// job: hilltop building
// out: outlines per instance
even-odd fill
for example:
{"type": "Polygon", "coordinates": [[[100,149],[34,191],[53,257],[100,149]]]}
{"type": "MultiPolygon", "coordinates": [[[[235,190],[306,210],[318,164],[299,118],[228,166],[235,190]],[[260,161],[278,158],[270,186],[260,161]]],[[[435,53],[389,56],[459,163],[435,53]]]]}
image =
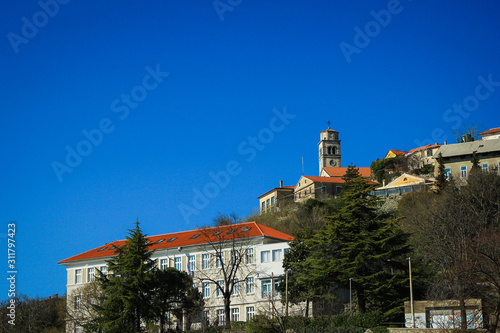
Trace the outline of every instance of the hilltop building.
{"type": "MultiPolygon", "coordinates": [[[[192,274],[195,284],[205,299],[205,309],[202,315],[197,318],[193,318],[194,328],[201,328],[201,321],[224,325],[225,319],[223,298],[212,281],[222,281],[221,263],[214,255],[214,244],[223,251],[224,262],[233,258],[235,251],[239,251],[237,255],[245,255],[244,260],[238,272],[238,282],[231,296],[231,321],[246,321],[259,314],[270,314],[269,310],[282,311],[283,306],[276,288],[282,281],[283,272],[282,262],[285,252],[289,247],[288,242],[292,241],[294,237],[255,222],[248,222],[239,224],[152,236],[148,237],[152,244],[150,248],[153,252],[152,259],[156,260],[158,269],[170,267],[192,274]]],[[[67,271],[67,299],[80,297],[80,288],[94,279],[97,268],[102,272],[107,272],[107,261],[115,255],[115,249],[124,245],[125,239],[109,243],[60,261],[59,264],[65,266],[67,271]]],[[[176,318],[177,328],[188,329],[186,318],[176,318]]],[[[289,314],[303,314],[303,308],[289,305],[289,314]]],[[[68,325],[68,332],[81,332],[81,327],[77,327],[70,321],[68,325]]],[[[68,302],[68,306],[78,304],[78,302],[68,302]]]]}
{"type": "MultiPolygon", "coordinates": [[[[342,167],[341,148],[341,141],[339,137],[339,132],[330,128],[330,126],[325,130],[320,132],[320,140],[318,144],[318,152],[319,176],[312,176],[302,175],[299,179],[295,186],[287,186],[283,187],[281,182],[279,188],[275,188],[258,197],[259,201],[260,214],[278,210],[280,204],[288,202],[300,203],[308,199],[325,200],[331,199],[339,195],[345,182],[342,178],[345,174],[348,168],[342,167]]],[[[369,180],[371,177],[371,171],[370,167],[359,167],[359,172],[363,178],[369,180]]],[[[371,182],[376,186],[378,183],[371,182]]]]}
{"type": "MultiPolygon", "coordinates": [[[[439,154],[442,156],[447,179],[451,177],[456,180],[459,179],[466,179],[472,167],[472,159],[473,153],[475,153],[481,167],[484,172],[496,172],[500,173],[500,139],[496,138],[491,139],[485,139],[478,141],[466,142],[441,146],[438,150],[434,157],[436,159],[439,154]]],[[[437,168],[435,168],[434,174],[437,175],[437,168]]]]}

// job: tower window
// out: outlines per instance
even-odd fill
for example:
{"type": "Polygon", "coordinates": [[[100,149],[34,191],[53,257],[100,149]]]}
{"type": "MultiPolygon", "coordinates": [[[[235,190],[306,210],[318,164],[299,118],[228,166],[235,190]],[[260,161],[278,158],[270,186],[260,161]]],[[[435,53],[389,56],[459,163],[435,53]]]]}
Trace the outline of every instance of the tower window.
{"type": "Polygon", "coordinates": [[[328,148],[328,154],[332,154],[332,148],[330,145],[328,148]]]}
{"type": "Polygon", "coordinates": [[[333,149],[333,154],[337,154],[336,149],[337,147],[334,146],[333,149]]]}

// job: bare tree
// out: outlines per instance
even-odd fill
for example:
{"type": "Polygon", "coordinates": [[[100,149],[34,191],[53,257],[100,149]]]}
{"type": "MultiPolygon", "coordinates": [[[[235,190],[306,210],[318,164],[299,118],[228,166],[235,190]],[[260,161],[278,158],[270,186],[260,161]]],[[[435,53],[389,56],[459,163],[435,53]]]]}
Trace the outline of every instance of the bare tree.
{"type": "MultiPolygon", "coordinates": [[[[73,327],[77,327],[78,326],[83,327],[87,326],[91,321],[97,317],[97,312],[96,308],[100,303],[103,297],[103,293],[99,283],[97,281],[93,281],[82,286],[77,289],[67,297],[67,316],[73,327]]],[[[89,326],[88,330],[92,331],[89,326]]]]}
{"type": "Polygon", "coordinates": [[[207,240],[202,250],[205,254],[210,256],[210,269],[205,269],[197,270],[197,279],[202,283],[212,283],[218,292],[222,294],[224,302],[225,325],[226,329],[231,327],[231,314],[230,310],[231,296],[238,293],[240,285],[244,283],[250,275],[254,274],[255,270],[255,262],[251,239],[248,235],[249,228],[239,224],[224,224],[214,227],[200,229],[201,234],[207,240]]]}

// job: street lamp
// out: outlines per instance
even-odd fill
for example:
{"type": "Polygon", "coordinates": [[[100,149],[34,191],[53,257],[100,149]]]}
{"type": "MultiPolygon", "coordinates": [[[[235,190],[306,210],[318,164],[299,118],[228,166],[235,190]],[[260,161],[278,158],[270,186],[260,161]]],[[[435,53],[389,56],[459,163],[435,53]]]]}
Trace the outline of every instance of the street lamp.
{"type": "Polygon", "coordinates": [[[350,298],[350,316],[352,316],[352,282],[353,278],[349,278],[349,284],[350,296],[349,294],[350,298]]]}
{"type": "Polygon", "coordinates": [[[407,258],[409,262],[409,273],[410,291],[410,303],[411,315],[411,319],[412,323],[411,324],[411,328],[415,328],[414,311],[413,297],[412,282],[412,278],[411,261],[411,257],[407,258]]]}

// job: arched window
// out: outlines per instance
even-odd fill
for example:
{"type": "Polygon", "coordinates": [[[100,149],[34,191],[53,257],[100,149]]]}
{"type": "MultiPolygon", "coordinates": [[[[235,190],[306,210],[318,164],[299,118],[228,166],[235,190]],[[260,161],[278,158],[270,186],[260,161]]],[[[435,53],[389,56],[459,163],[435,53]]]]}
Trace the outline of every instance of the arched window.
{"type": "Polygon", "coordinates": [[[333,149],[333,153],[334,155],[337,154],[336,149],[338,148],[334,146],[333,149]]]}
{"type": "Polygon", "coordinates": [[[328,146],[328,154],[332,154],[332,147],[330,146],[328,146]]]}

